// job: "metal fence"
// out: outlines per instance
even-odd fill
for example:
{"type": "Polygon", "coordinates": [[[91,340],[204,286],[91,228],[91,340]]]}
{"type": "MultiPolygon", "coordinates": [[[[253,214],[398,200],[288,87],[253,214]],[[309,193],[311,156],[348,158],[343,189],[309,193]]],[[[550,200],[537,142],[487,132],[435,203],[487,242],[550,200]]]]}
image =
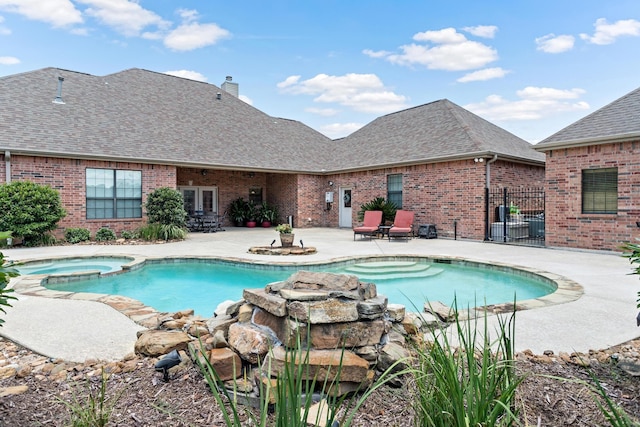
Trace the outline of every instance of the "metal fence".
{"type": "Polygon", "coordinates": [[[485,221],[486,225],[485,240],[500,243],[545,246],[545,198],[544,187],[534,188],[495,188],[486,190],[486,204],[485,221]]]}

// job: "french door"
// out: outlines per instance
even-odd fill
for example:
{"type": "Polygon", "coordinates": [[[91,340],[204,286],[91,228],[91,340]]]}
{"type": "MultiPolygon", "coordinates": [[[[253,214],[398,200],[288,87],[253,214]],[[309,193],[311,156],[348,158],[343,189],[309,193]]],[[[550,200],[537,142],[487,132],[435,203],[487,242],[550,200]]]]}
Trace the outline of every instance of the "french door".
{"type": "Polygon", "coordinates": [[[205,215],[219,212],[218,211],[218,196],[217,187],[179,187],[178,189],[183,196],[184,202],[184,209],[189,215],[193,215],[195,211],[202,211],[205,215]]]}

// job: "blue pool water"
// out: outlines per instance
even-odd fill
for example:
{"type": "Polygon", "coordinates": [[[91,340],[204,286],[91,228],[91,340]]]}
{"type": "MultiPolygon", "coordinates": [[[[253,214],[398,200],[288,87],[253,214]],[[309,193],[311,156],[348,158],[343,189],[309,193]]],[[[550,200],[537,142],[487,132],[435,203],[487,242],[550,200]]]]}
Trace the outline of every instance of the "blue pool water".
{"type": "Polygon", "coordinates": [[[121,270],[121,266],[131,262],[131,258],[113,257],[94,257],[90,258],[72,258],[57,260],[52,260],[37,262],[31,262],[21,265],[15,266],[21,275],[50,274],[60,274],[98,270],[102,273],[107,273],[121,270]]]}
{"type": "Polygon", "coordinates": [[[355,274],[363,280],[376,283],[379,293],[387,296],[390,303],[405,304],[409,310],[420,309],[426,301],[440,301],[451,306],[455,298],[459,307],[470,307],[488,304],[505,303],[539,297],[553,292],[556,288],[545,282],[521,275],[498,271],[493,269],[441,264],[430,264],[425,261],[417,261],[427,267],[414,266],[403,271],[401,265],[396,273],[393,267],[366,269],[362,273],[352,266],[303,266],[280,267],[257,266],[250,264],[234,264],[213,261],[209,262],[191,262],[148,264],[139,269],[121,274],[104,276],[94,279],[45,285],[50,289],[72,292],[84,292],[121,295],[131,297],[159,310],[170,312],[190,308],[204,317],[210,317],[219,303],[225,300],[238,300],[242,298],[242,290],[246,288],[261,288],[271,282],[283,280],[300,269],[355,274]],[[418,272],[420,268],[427,269],[425,274],[418,272]]]}

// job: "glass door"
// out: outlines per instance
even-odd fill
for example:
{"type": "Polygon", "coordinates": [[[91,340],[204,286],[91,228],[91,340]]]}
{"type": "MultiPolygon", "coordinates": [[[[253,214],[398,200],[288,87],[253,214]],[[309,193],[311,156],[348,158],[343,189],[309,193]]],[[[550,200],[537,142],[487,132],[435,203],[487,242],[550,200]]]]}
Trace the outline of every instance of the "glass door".
{"type": "Polygon", "coordinates": [[[183,196],[184,202],[184,209],[189,215],[193,215],[197,211],[202,211],[206,216],[218,212],[218,200],[217,187],[179,187],[178,189],[183,196]]]}

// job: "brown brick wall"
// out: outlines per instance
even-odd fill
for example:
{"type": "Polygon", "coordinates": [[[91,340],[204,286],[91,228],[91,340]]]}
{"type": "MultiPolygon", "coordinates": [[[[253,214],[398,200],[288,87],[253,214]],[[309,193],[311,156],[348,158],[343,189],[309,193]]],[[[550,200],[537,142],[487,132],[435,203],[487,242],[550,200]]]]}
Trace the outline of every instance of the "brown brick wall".
{"type": "MultiPolygon", "coordinates": [[[[86,209],[85,168],[94,168],[125,169],[142,171],[142,182],[143,204],[147,195],[156,188],[165,186],[175,189],[176,175],[175,167],[134,163],[40,157],[11,155],[11,181],[25,180],[44,185],[48,185],[59,191],[63,205],[67,212],[66,217],[61,220],[55,233],[57,237],[62,238],[65,228],[74,227],[81,227],[89,229],[93,233],[102,227],[108,227],[118,234],[124,230],[132,231],[145,223],[145,218],[139,219],[110,219],[86,220],[86,209]]],[[[5,164],[3,158],[0,169],[5,175],[5,164]]]]}
{"type": "MultiPolygon", "coordinates": [[[[305,190],[299,191],[300,205],[299,209],[301,218],[311,218],[314,226],[338,227],[339,218],[338,201],[340,187],[352,187],[353,224],[358,223],[357,216],[360,206],[376,197],[387,197],[387,175],[401,173],[403,177],[403,209],[415,212],[415,224],[435,224],[439,236],[483,240],[485,235],[484,208],[484,196],[486,163],[477,163],[472,160],[458,161],[382,169],[312,178],[320,181],[315,187],[311,182],[306,184],[305,190]],[[324,192],[333,190],[336,202],[330,212],[325,211],[324,192]],[[333,188],[328,186],[329,179],[334,182],[333,188]]],[[[498,160],[491,165],[491,186],[542,186],[544,182],[544,167],[518,164],[498,160]]]]}
{"type": "Polygon", "coordinates": [[[566,247],[605,250],[618,250],[622,242],[633,241],[640,236],[640,230],[635,223],[640,220],[640,140],[621,143],[614,143],[556,150],[547,153],[546,174],[546,241],[548,246],[566,247]],[[618,167],[618,214],[581,214],[581,178],[583,169],[618,167]]]}
{"type": "MultiPolygon", "coordinates": [[[[113,162],[17,156],[12,156],[12,180],[27,179],[44,184],[48,184],[60,191],[68,215],[60,224],[61,228],[72,227],[86,227],[94,232],[102,226],[108,226],[117,232],[134,229],[142,224],[144,220],[85,220],[85,167],[143,170],[143,200],[150,191],[161,186],[213,186],[218,188],[218,209],[223,213],[231,201],[239,197],[248,200],[250,188],[261,188],[264,200],[277,206],[280,214],[279,222],[284,222],[289,215],[294,215],[294,227],[339,227],[339,187],[352,187],[353,224],[357,223],[357,213],[361,205],[377,197],[387,197],[387,175],[401,173],[403,177],[403,209],[415,211],[415,224],[436,224],[439,236],[482,240],[484,236],[484,210],[485,164],[470,160],[391,168],[326,176],[266,173],[192,168],[113,162]],[[333,191],[335,201],[328,211],[325,201],[326,191],[333,191]]],[[[491,186],[528,186],[543,185],[544,168],[503,162],[499,160],[491,165],[491,186]]],[[[4,172],[4,161],[0,165],[0,177],[4,172]]]]}

